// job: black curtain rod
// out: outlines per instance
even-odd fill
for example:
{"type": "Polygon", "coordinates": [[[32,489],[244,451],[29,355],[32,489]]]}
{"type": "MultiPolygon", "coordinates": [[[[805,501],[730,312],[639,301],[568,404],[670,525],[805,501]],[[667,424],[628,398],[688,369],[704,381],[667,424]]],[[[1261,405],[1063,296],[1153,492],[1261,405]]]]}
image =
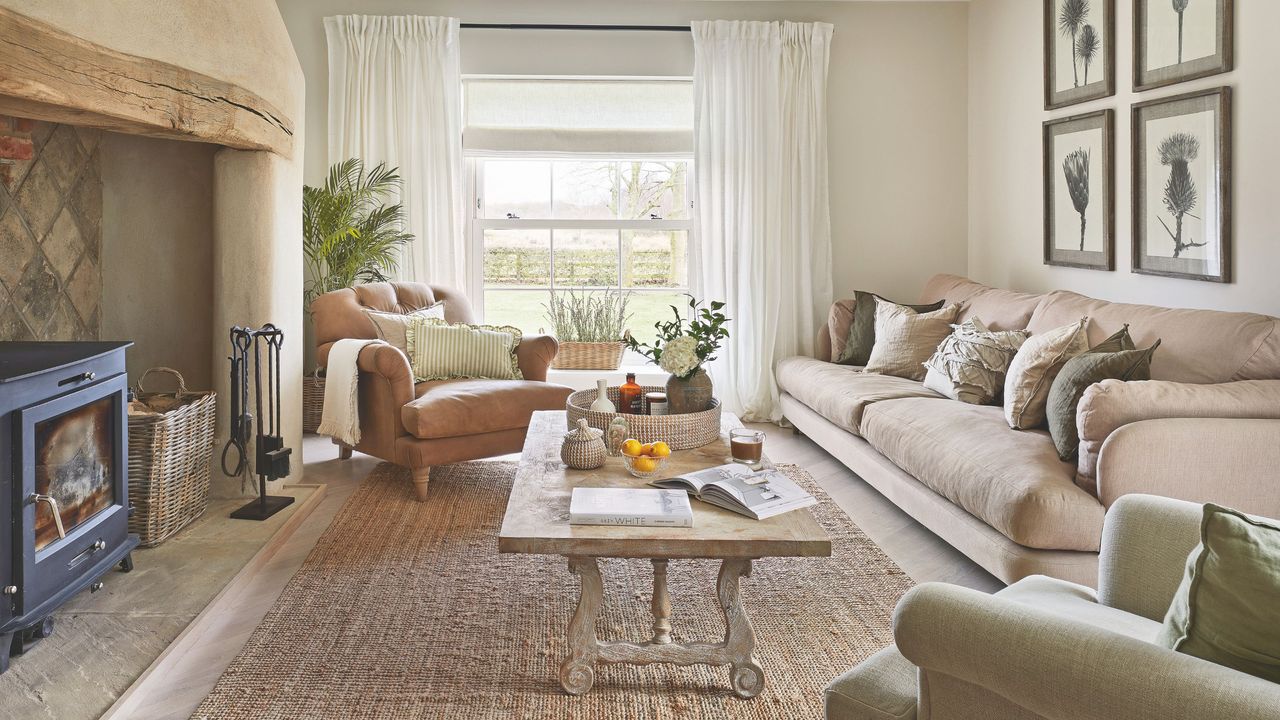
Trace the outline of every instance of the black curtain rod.
{"type": "Polygon", "coordinates": [[[494,29],[517,30],[582,30],[605,31],[643,31],[666,32],[688,32],[692,29],[688,26],[644,25],[590,25],[568,24],[538,24],[516,23],[464,23],[459,24],[462,29],[494,29]]]}

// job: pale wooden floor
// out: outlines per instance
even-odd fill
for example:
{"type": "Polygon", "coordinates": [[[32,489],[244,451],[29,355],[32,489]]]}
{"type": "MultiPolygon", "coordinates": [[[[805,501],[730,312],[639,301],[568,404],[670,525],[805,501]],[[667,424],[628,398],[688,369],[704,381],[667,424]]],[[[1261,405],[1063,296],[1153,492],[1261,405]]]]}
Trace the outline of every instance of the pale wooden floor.
{"type": "MultiPolygon", "coordinates": [[[[175,642],[170,653],[174,660],[143,677],[104,717],[137,720],[186,719],[217,681],[226,665],[233,659],[360,480],[377,464],[377,460],[357,453],[351,461],[336,461],[336,448],[325,438],[310,436],[304,442],[306,465],[304,483],[323,483],[327,489],[317,505],[287,538],[282,538],[236,590],[231,602],[219,605],[175,642]]],[[[1003,584],[906,515],[807,437],[770,425],[755,425],[767,433],[766,452],[775,463],[793,463],[804,467],[868,536],[881,547],[917,582],[944,581],[986,591],[998,590],[1003,584]]],[[[497,460],[517,459],[511,455],[497,460]]]]}

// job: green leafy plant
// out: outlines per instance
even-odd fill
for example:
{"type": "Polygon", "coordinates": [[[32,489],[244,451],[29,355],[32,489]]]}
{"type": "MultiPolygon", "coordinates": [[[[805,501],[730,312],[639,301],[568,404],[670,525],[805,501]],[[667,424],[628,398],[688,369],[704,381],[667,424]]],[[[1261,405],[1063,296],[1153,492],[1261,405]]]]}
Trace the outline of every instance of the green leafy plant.
{"type": "Polygon", "coordinates": [[[562,342],[617,342],[623,340],[627,324],[631,316],[626,310],[631,294],[618,291],[590,292],[577,293],[570,290],[561,292],[551,291],[548,304],[544,304],[545,317],[552,327],[555,337],[562,342]]]}
{"type": "Polygon", "coordinates": [[[652,344],[639,342],[633,338],[627,338],[628,348],[643,355],[678,377],[686,378],[692,375],[705,363],[713,360],[723,341],[729,337],[729,332],[725,325],[732,320],[721,313],[726,303],[712,300],[706,308],[691,295],[686,294],[689,311],[688,318],[674,305],[670,306],[674,316],[673,320],[656,322],[654,326],[658,336],[652,344]],[[664,362],[663,356],[669,349],[682,355],[674,362],[664,362]]]}
{"type": "Polygon", "coordinates": [[[315,298],[327,292],[366,282],[385,281],[397,268],[399,247],[413,239],[413,235],[402,231],[403,211],[400,203],[389,203],[398,193],[401,181],[396,169],[380,163],[366,173],[363,161],[352,158],[332,166],[323,187],[303,187],[303,243],[308,272],[304,296],[308,308],[315,298]]]}

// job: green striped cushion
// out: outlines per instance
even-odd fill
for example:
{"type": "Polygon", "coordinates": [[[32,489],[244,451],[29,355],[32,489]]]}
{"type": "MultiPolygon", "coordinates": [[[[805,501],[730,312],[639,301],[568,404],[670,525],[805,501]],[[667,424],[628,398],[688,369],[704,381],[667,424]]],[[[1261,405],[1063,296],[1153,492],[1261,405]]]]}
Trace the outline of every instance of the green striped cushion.
{"type": "Polygon", "coordinates": [[[462,323],[449,324],[442,320],[431,318],[413,318],[406,329],[409,360],[415,377],[415,382],[460,378],[507,379],[523,379],[517,361],[516,350],[523,335],[518,328],[506,326],[471,325],[462,323]]]}

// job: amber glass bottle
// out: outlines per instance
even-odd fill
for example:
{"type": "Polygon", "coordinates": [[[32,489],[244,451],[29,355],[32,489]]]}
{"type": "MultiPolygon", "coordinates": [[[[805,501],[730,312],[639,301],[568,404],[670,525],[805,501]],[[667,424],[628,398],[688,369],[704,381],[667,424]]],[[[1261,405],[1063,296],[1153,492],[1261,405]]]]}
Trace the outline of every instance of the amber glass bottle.
{"type": "Polygon", "coordinates": [[[635,373],[626,373],[626,383],[619,388],[619,412],[638,415],[644,413],[643,389],[635,380],[635,373]]]}

